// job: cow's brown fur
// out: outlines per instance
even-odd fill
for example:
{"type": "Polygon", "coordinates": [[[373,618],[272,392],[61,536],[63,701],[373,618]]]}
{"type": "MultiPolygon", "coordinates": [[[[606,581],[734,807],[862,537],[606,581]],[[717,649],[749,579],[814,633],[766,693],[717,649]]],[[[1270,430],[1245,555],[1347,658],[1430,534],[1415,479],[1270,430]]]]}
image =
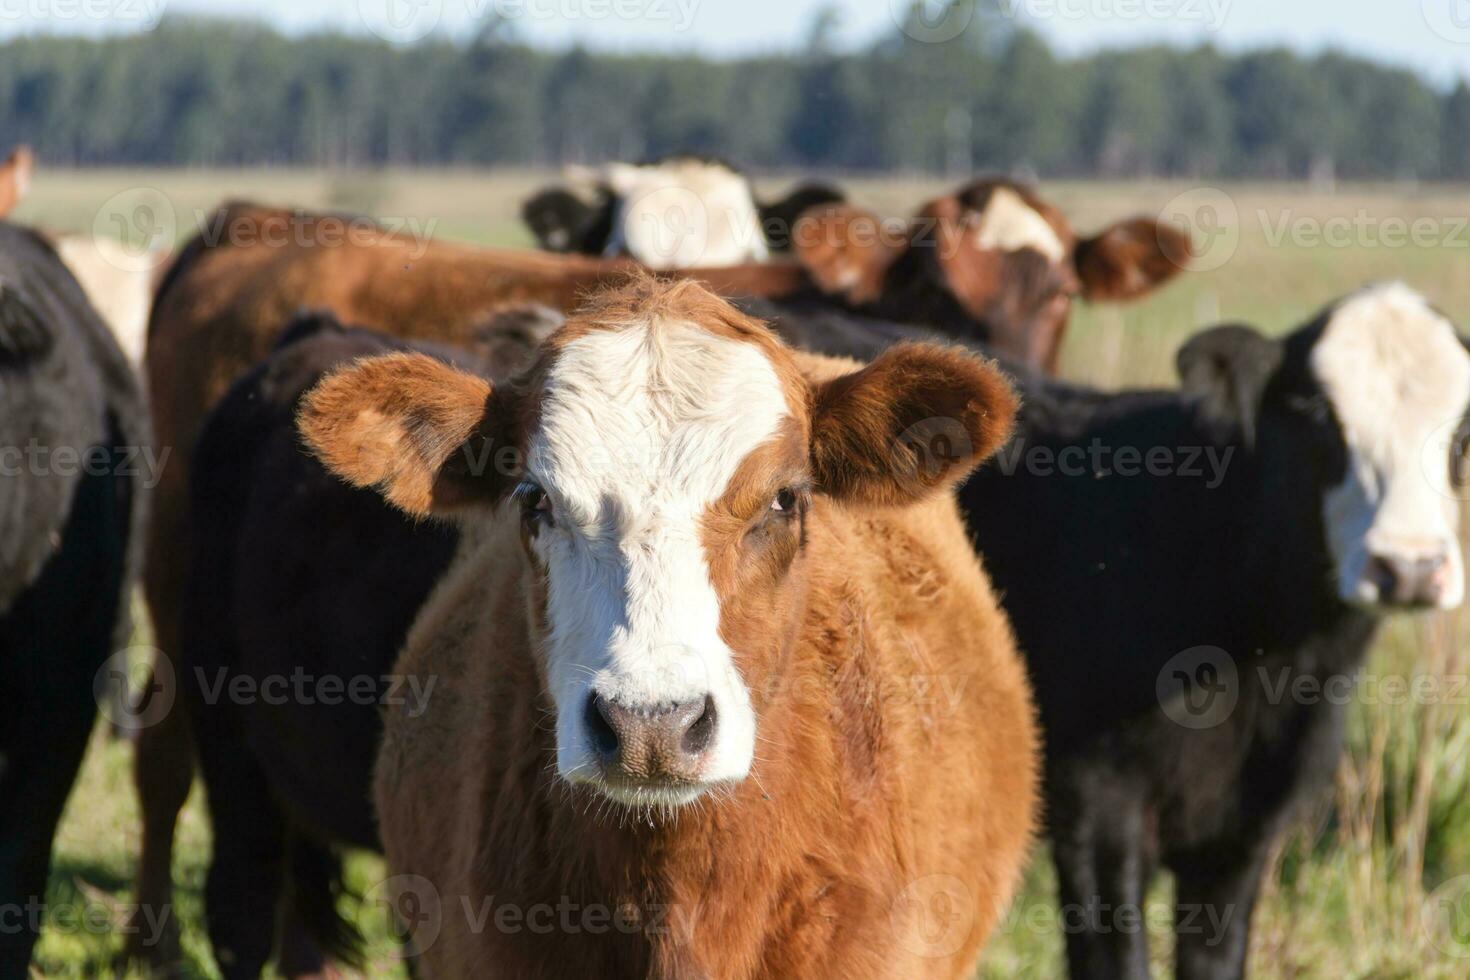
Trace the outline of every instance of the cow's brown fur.
{"type": "MultiPolygon", "coordinates": [[[[390,710],[376,789],[382,832],[393,871],[433,883],[416,935],[426,975],[725,977],[966,977],[1018,880],[1035,817],[1037,739],[1023,667],[946,488],[1005,437],[1015,401],[992,367],[938,347],[896,350],[869,369],[785,351],[762,327],[724,307],[710,327],[762,346],[786,380],[805,388],[782,435],[750,456],[705,524],[704,542],[721,607],[720,633],[733,650],[759,719],[757,759],[750,776],[721,796],[656,820],[638,817],[558,780],[539,653],[545,596],[541,569],[517,541],[523,525],[504,508],[467,521],[459,558],[418,617],[396,671],[439,679],[429,710],[418,718],[390,710]],[[861,433],[891,446],[909,412],[876,410],[881,403],[957,408],[973,449],[922,493],[901,461],[889,479],[902,489],[885,495],[848,485],[826,482],[854,433],[833,437],[845,417],[861,433]],[[792,469],[809,469],[816,489],[799,533],[744,561],[731,539],[749,526],[749,514],[792,469]],[[575,925],[542,930],[505,923],[503,909],[570,909],[575,925]],[[948,384],[964,390],[947,405],[925,394],[948,384]],[[862,409],[830,417],[855,392],[862,409]],[[914,500],[907,507],[872,507],[884,498],[914,500]]],[[[421,417],[401,407],[440,400],[455,384],[442,364],[399,373],[404,387],[390,398],[357,377],[377,367],[365,361],[328,379],[303,408],[302,433],[323,458],[355,460],[363,416],[413,427],[421,417]]],[[[711,301],[702,290],[640,285],[601,305],[687,304],[679,318],[703,324],[711,301]]],[[[433,483],[433,476],[392,473],[388,482],[433,483]]],[[[383,474],[351,471],[349,478],[378,483],[383,474]]],[[[520,397],[535,398],[533,369],[520,397]]],[[[577,320],[568,331],[606,328],[577,320]]]]}
{"type": "Polygon", "coordinates": [[[14,149],[4,163],[0,163],[0,219],[6,218],[26,195],[28,191],[33,169],[33,155],[29,147],[19,146],[14,149]]]}

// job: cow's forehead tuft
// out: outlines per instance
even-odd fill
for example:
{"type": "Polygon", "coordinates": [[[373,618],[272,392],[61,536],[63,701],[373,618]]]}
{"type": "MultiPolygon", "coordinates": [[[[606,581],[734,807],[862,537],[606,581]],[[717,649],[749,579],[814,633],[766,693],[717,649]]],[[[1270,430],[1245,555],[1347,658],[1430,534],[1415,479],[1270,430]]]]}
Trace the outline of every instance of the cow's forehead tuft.
{"type": "Polygon", "coordinates": [[[990,195],[983,209],[974,219],[976,245],[983,249],[1010,252],[1030,248],[1053,262],[1065,262],[1068,249],[1052,225],[1016,191],[1008,187],[997,187],[990,195]]]}
{"type": "Polygon", "coordinates": [[[791,411],[788,393],[765,345],[712,331],[692,322],[658,315],[643,323],[626,323],[588,331],[562,347],[544,375],[539,424],[530,445],[529,468],[571,503],[593,511],[615,498],[625,513],[653,500],[699,508],[718,500],[743,458],[776,436],[791,411]]]}
{"type": "Polygon", "coordinates": [[[1362,449],[1388,451],[1391,440],[1417,437],[1463,416],[1470,398],[1470,357],[1451,323],[1415,291],[1396,283],[1370,288],[1344,301],[1331,313],[1310,354],[1312,374],[1332,403],[1349,442],[1362,449]]]}

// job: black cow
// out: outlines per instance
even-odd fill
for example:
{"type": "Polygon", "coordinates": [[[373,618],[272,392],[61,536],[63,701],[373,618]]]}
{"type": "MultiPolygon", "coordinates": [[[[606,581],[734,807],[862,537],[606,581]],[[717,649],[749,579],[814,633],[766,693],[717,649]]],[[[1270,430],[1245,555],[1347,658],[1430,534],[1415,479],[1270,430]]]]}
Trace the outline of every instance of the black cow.
{"type": "Polygon", "coordinates": [[[369,331],[345,328],[326,315],[305,314],[287,327],[273,354],[237,384],[212,414],[199,440],[191,490],[196,528],[182,630],[181,681],[213,826],[214,848],[205,893],[209,933],[224,976],[256,976],[277,947],[280,971],[288,977],[314,973],[322,967],[322,952],[352,963],[357,937],[332,914],[339,863],[326,844],[377,848],[369,775],[380,730],[377,705],[403,693],[385,678],[418,608],[450,558],[458,536],[448,524],[407,522],[376,493],[349,487],[328,474],[300,445],[293,425],[297,399],[330,369],[357,358],[410,348],[487,375],[517,370],[561,317],[533,308],[492,316],[481,339],[467,352],[398,341],[369,331]],[[278,948],[273,910],[289,901],[278,948]]]}
{"type": "MultiPolygon", "coordinates": [[[[680,154],[633,166],[615,165],[618,171],[635,175],[645,170],[669,170],[661,183],[686,183],[694,191],[735,184],[750,202],[769,251],[780,253],[791,252],[791,233],[799,217],[810,208],[843,202],[845,193],[824,182],[805,182],[797,185],[781,198],[764,202],[755,197],[748,177],[730,163],[714,158],[680,154]]],[[[555,252],[594,255],[606,254],[617,238],[616,224],[623,195],[613,186],[615,179],[605,174],[595,181],[591,201],[562,185],[544,188],[522,203],[521,215],[540,248],[555,252]]],[[[636,240],[622,245],[641,261],[647,258],[644,244],[636,240]]],[[[636,185],[639,181],[626,179],[622,182],[636,185]]]]}
{"type": "Polygon", "coordinates": [[[1112,394],[1033,380],[1023,385],[1025,405],[1014,442],[960,491],[974,539],[1028,656],[1046,733],[1048,811],[1062,904],[1071,923],[1067,954],[1074,978],[1147,978],[1146,934],[1125,917],[1140,914],[1154,869],[1167,866],[1177,880],[1177,976],[1186,980],[1243,976],[1252,911],[1267,857],[1302,805],[1334,772],[1343,730],[1341,699],[1283,697],[1283,679],[1325,691],[1356,674],[1385,612],[1405,608],[1452,608],[1464,597],[1458,499],[1470,396],[1470,358],[1451,324],[1408,289],[1389,285],[1351,296],[1280,341],[1239,326],[1216,327],[1191,339],[1177,355],[1184,390],[1112,394]]]}
{"type": "Polygon", "coordinates": [[[136,564],[151,450],[144,398],[126,359],[57,255],[31,231],[0,221],[0,672],[7,697],[0,715],[0,979],[25,978],[45,893],[53,834],[83,756],[97,708],[93,685],[111,653],[124,648],[129,631],[127,604],[136,564]]]}

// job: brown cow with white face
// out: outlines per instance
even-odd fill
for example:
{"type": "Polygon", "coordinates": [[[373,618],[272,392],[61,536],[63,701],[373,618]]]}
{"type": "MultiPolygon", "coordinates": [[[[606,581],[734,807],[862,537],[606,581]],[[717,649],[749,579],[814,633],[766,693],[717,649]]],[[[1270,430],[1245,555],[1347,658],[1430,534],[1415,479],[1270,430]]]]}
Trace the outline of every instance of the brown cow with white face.
{"type": "Polygon", "coordinates": [[[413,354],[363,360],[329,377],[306,397],[299,422],[307,443],[332,470],[414,514],[454,516],[465,530],[459,557],[419,616],[397,671],[440,679],[426,712],[390,711],[376,789],[381,827],[393,871],[427,880],[437,912],[415,934],[426,976],[958,977],[971,975],[979,949],[1015,887],[1035,818],[1036,738],[1024,672],[947,490],[1006,437],[1016,402],[994,367],[954,350],[918,344],[894,349],[866,368],[794,354],[763,327],[695,285],[641,282],[603,296],[548,341],[536,365],[518,382],[498,386],[413,354]],[[461,910],[491,904],[613,909],[631,927],[606,931],[477,929],[461,910]],[[953,450],[944,462],[924,455],[931,427],[943,426],[953,450]]]}
{"type": "Polygon", "coordinates": [[[793,234],[794,251],[823,293],[840,298],[856,310],[899,322],[920,324],[987,345],[996,352],[1054,373],[1073,302],[1079,298],[1095,302],[1125,301],[1144,296],[1188,267],[1192,246],[1186,234],[1148,217],[1121,221],[1088,238],[1078,237],[1063,214],[1025,185],[1005,179],[982,179],[923,205],[913,219],[895,224],[847,204],[820,206],[805,213],[793,234]]]}

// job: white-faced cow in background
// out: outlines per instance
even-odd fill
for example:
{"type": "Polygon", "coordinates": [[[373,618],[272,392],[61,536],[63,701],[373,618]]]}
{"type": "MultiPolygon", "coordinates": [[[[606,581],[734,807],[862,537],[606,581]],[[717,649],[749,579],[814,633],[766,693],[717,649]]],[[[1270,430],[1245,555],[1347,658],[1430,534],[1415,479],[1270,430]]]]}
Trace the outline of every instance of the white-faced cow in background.
{"type": "Polygon", "coordinates": [[[960,492],[971,532],[1026,650],[1046,732],[1048,817],[1063,906],[1081,917],[1067,938],[1073,977],[1147,978],[1147,931],[1119,927],[1129,909],[1143,909],[1157,866],[1175,873],[1178,905],[1177,976],[1185,980],[1238,978],[1244,974],[1253,906],[1270,853],[1337,766],[1347,701],[1380,621],[1391,611],[1453,609],[1464,600],[1464,562],[1459,541],[1470,413],[1470,355],[1450,321],[1403,285],[1384,285],[1352,295],[1279,340],[1242,326],[1216,327],[1189,340],[1178,356],[1184,390],[1104,393],[1033,378],[1022,382],[1023,407],[1015,440],[960,492]]]}
{"type": "Polygon", "coordinates": [[[1366,606],[1456,608],[1464,599],[1465,573],[1459,538],[1463,473],[1460,466],[1467,431],[1464,421],[1470,401],[1470,358],[1453,326],[1419,296],[1401,285],[1390,285],[1362,293],[1327,314],[1308,360],[1311,376],[1320,392],[1311,403],[1315,412],[1334,421],[1341,451],[1330,456],[1339,479],[1323,499],[1323,517],[1341,599],[1366,606]]]}
{"type": "Polygon", "coordinates": [[[791,231],[801,213],[814,206],[842,201],[842,193],[824,184],[801,183],[781,199],[759,202],[746,175],[722,160],[692,155],[675,155],[647,164],[612,163],[597,169],[573,168],[569,173],[573,183],[591,186],[594,197],[591,201],[569,187],[548,187],[525,202],[521,214],[541,247],[552,251],[611,256],[626,255],[653,269],[712,268],[767,261],[772,252],[789,251],[791,231]]]}

